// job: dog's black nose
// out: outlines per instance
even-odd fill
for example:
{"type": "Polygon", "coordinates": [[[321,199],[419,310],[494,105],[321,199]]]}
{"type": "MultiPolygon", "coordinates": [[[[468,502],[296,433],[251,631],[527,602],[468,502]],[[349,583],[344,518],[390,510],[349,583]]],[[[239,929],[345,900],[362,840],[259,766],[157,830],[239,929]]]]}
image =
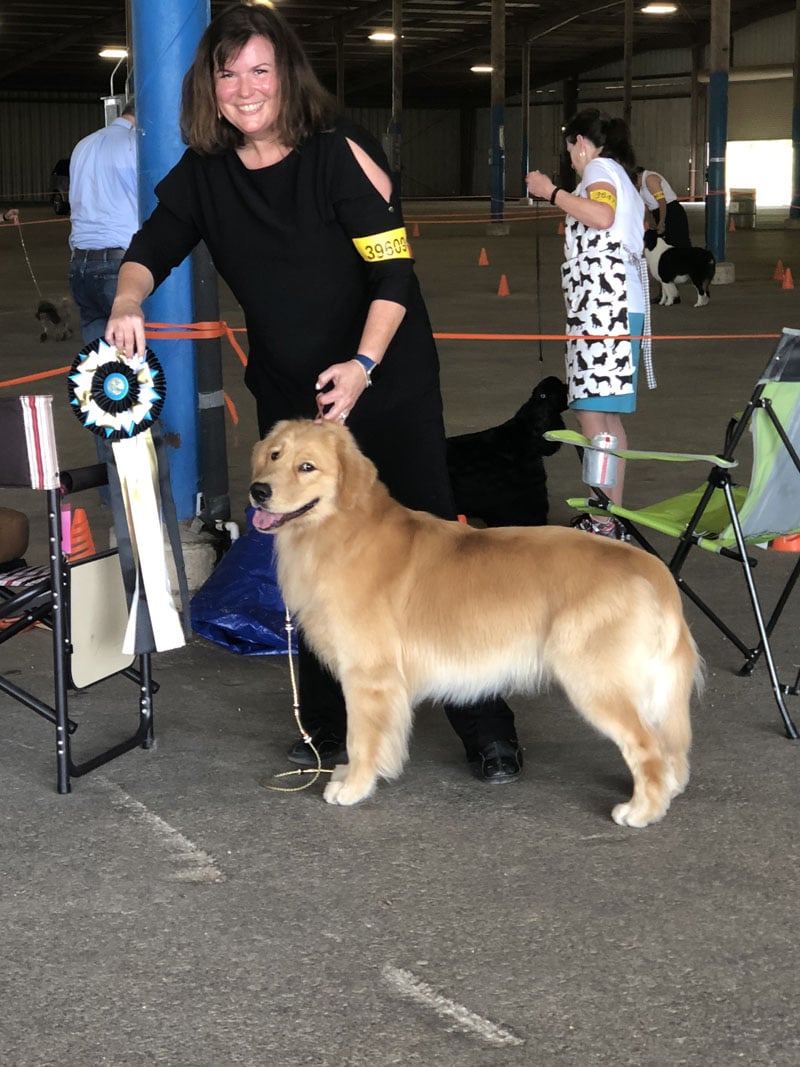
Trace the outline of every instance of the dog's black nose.
{"type": "Polygon", "coordinates": [[[261,505],[265,503],[270,499],[272,492],[271,487],[268,483],[258,482],[253,482],[250,487],[250,495],[255,505],[261,505]]]}

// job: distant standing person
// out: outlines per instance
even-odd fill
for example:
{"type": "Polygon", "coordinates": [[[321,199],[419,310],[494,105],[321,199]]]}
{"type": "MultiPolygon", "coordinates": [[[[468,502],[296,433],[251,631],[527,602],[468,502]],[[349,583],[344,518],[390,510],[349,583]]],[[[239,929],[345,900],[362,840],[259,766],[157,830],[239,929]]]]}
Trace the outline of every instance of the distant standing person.
{"type": "Polygon", "coordinates": [[[691,243],[688,218],[685,211],[676,194],[664,177],[657,172],[638,166],[636,170],[636,181],[640,196],[645,206],[651,213],[658,235],[663,237],[667,244],[679,247],[689,247],[691,243]]]}
{"type": "Polygon", "coordinates": [[[116,292],[119,269],[132,236],[139,229],[137,174],[137,148],[133,100],[123,106],[122,114],[109,125],[87,136],[76,145],[70,159],[71,255],[69,282],[73,298],[79,310],[82,338],[85,345],[103,335],[116,292]]]}

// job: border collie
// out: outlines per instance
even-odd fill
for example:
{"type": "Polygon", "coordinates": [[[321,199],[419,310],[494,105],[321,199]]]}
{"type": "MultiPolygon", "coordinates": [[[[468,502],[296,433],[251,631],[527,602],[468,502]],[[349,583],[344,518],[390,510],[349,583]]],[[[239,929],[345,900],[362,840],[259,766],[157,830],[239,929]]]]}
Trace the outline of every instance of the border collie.
{"type": "Polygon", "coordinates": [[[716,268],[715,258],[708,249],[697,247],[675,247],[668,244],[651,228],[644,233],[644,253],[651,276],[662,285],[659,305],[670,306],[681,302],[676,283],[691,282],[695,287],[698,295],[695,307],[705,306],[709,301],[711,284],[716,268]]]}

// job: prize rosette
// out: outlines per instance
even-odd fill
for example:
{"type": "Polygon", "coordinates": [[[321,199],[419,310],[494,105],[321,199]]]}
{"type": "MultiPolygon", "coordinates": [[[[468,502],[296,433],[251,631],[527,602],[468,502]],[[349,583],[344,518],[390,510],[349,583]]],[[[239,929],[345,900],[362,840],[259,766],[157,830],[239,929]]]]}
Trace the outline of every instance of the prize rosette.
{"type": "MultiPolygon", "coordinates": [[[[68,400],[84,426],[108,443],[112,456],[105,462],[116,470],[116,480],[109,479],[115,524],[130,606],[129,620],[123,643],[123,652],[162,651],[186,644],[179,613],[172,597],[162,529],[164,518],[164,494],[170,494],[168,465],[162,446],[154,437],[155,424],[166,398],[166,380],[162,366],[150,349],[130,360],[123,358],[116,348],[99,337],[80,351],[68,374],[68,400]],[[127,527],[126,535],[119,535],[124,523],[127,527]]],[[[174,548],[180,549],[178,527],[174,522],[173,558],[177,563],[174,548]]]]}
{"type": "Polygon", "coordinates": [[[69,375],[69,401],[76,415],[87,429],[110,442],[127,440],[150,428],[162,409],[166,395],[166,380],[163,369],[155,355],[150,349],[130,360],[124,359],[115,347],[98,338],[81,350],[71,367],[69,375]]]}

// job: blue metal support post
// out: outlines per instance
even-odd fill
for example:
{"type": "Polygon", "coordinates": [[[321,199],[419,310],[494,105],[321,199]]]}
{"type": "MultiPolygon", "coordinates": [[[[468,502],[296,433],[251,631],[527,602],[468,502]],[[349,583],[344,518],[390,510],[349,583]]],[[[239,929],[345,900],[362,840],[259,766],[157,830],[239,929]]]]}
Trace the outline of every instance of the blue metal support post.
{"type": "Polygon", "coordinates": [[[490,161],[491,183],[491,221],[495,224],[502,224],[504,217],[505,185],[505,106],[506,52],[505,0],[492,0],[491,11],[491,63],[492,67],[491,82],[491,157],[490,161]]]}
{"type": "MultiPolygon", "coordinates": [[[[193,59],[198,41],[210,19],[210,0],[131,0],[131,11],[139,160],[139,197],[141,218],[146,218],[156,205],[154,187],[186,150],[178,131],[182,79],[193,59]]],[[[192,341],[158,341],[152,346],[164,368],[167,380],[167,398],[161,417],[170,453],[171,482],[179,519],[193,517],[200,487],[198,433],[199,422],[195,347],[192,341]]],[[[165,280],[144,305],[147,322],[189,323],[194,320],[192,265],[188,259],[165,280]]]]}
{"type": "Polygon", "coordinates": [[[728,89],[730,61],[730,0],[711,0],[711,23],[709,53],[710,76],[709,81],[709,148],[708,181],[706,208],[706,243],[720,265],[726,259],[726,177],[725,160],[727,145],[728,89]]]}
{"type": "Polygon", "coordinates": [[[709,83],[709,143],[708,188],[706,206],[706,229],[707,245],[719,263],[724,261],[726,254],[726,184],[725,159],[727,140],[728,72],[711,72],[709,83]]]}
{"type": "Polygon", "coordinates": [[[793,79],[792,141],[793,156],[792,177],[792,196],[789,214],[790,224],[795,228],[800,222],[800,0],[796,0],[795,11],[795,37],[793,79]]]}

